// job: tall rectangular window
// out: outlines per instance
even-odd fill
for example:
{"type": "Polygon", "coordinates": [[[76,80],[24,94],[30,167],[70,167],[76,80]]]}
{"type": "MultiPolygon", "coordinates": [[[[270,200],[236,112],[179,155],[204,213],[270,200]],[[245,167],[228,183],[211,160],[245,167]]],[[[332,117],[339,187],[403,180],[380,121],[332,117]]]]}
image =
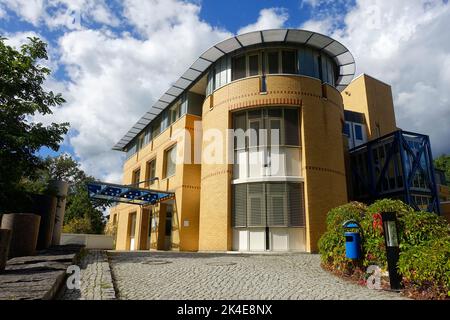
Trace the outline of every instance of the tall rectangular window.
{"type": "Polygon", "coordinates": [[[153,122],[152,127],[152,138],[154,138],[158,135],[160,134],[161,130],[161,117],[157,117],[153,122]]]}
{"type": "Polygon", "coordinates": [[[253,55],[249,55],[248,59],[249,69],[249,76],[254,76],[259,74],[259,55],[257,54],[253,55]]]}
{"type": "Polygon", "coordinates": [[[137,187],[138,187],[138,183],[140,182],[140,168],[136,170],[132,173],[132,184],[137,187]]]}
{"type": "Polygon", "coordinates": [[[247,77],[246,76],[246,57],[247,56],[243,55],[238,57],[233,58],[232,63],[232,81],[247,77]]]}
{"type": "Polygon", "coordinates": [[[363,140],[363,136],[362,129],[361,125],[356,124],[354,125],[355,135],[355,139],[359,140],[363,140]]]}
{"type": "Polygon", "coordinates": [[[297,61],[296,52],[294,51],[282,51],[282,73],[287,74],[296,74],[297,72],[297,61]]]}
{"type": "Polygon", "coordinates": [[[156,176],[156,159],[150,160],[152,161],[147,162],[146,169],[146,181],[145,185],[148,186],[154,182],[152,181],[156,176]]]}
{"type": "Polygon", "coordinates": [[[165,152],[165,178],[175,175],[176,169],[176,145],[172,147],[165,152]]]}
{"type": "Polygon", "coordinates": [[[278,51],[274,51],[272,52],[268,52],[267,55],[267,64],[268,64],[267,68],[267,72],[270,74],[278,74],[279,72],[279,55],[278,51]]]}
{"type": "Polygon", "coordinates": [[[300,129],[299,120],[298,109],[288,108],[287,107],[284,111],[285,132],[284,136],[285,136],[285,145],[299,146],[300,144],[300,132],[299,134],[300,129]]]}

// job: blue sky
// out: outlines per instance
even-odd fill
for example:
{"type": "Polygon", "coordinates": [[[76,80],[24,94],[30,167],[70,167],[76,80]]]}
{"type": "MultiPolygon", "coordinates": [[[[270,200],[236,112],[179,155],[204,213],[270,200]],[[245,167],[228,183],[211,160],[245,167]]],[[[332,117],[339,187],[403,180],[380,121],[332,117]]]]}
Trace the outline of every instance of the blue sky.
{"type": "MultiPolygon", "coordinates": [[[[324,33],[338,39],[348,47],[355,57],[358,74],[364,72],[392,85],[398,126],[407,130],[430,134],[434,154],[450,153],[450,129],[447,122],[450,117],[450,45],[446,31],[450,29],[450,12],[448,0],[350,0],[230,0],[226,1],[208,0],[123,0],[0,0],[0,34],[9,38],[10,44],[17,46],[26,41],[26,36],[37,35],[49,42],[50,59],[47,63],[54,72],[45,85],[51,90],[62,93],[68,102],[48,117],[34,119],[45,123],[70,121],[71,130],[60,150],[76,156],[85,170],[103,180],[120,182],[124,155],[110,149],[132,125],[202,52],[215,43],[241,32],[282,27],[303,28],[324,33]]],[[[56,155],[48,150],[42,150],[41,155],[56,155]]]]}

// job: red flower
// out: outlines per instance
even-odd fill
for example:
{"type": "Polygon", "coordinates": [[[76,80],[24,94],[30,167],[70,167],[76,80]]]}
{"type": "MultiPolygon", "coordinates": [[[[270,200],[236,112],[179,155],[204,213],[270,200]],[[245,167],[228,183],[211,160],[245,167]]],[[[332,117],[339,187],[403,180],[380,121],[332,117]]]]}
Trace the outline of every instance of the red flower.
{"type": "Polygon", "coordinates": [[[380,213],[376,213],[374,214],[373,215],[373,229],[378,231],[382,232],[382,217],[380,213]]]}

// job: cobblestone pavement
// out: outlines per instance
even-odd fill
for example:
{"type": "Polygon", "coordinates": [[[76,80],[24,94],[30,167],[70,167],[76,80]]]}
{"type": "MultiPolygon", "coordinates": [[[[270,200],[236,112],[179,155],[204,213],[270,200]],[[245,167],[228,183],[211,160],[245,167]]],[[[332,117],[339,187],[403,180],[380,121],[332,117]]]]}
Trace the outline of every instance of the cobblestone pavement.
{"type": "Polygon", "coordinates": [[[402,299],[401,295],[391,292],[371,290],[338,278],[320,268],[320,256],[311,254],[276,254],[264,255],[216,254],[165,252],[107,252],[110,258],[111,268],[119,299],[232,299],[236,300],[249,299],[375,299],[402,299]]]}
{"type": "Polygon", "coordinates": [[[115,299],[115,293],[112,280],[110,267],[108,262],[108,258],[105,251],[97,250],[89,250],[88,254],[83,258],[80,265],[81,273],[81,281],[80,290],[75,289],[71,290],[67,289],[61,298],[64,300],[111,300],[115,299]]]}

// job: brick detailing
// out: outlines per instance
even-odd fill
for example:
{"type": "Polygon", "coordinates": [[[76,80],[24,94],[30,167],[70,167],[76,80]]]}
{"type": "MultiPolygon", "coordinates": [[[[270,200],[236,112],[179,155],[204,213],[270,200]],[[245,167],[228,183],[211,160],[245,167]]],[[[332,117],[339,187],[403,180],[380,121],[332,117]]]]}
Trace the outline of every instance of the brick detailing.
{"type": "Polygon", "coordinates": [[[317,171],[331,173],[343,176],[346,176],[345,173],[335,170],[321,167],[311,166],[307,166],[303,168],[307,170],[312,170],[317,171]]]}
{"type": "Polygon", "coordinates": [[[222,171],[217,171],[207,175],[203,177],[202,178],[201,180],[203,181],[209,178],[220,175],[224,174],[228,174],[230,175],[232,174],[232,170],[220,170],[222,171]]]}

